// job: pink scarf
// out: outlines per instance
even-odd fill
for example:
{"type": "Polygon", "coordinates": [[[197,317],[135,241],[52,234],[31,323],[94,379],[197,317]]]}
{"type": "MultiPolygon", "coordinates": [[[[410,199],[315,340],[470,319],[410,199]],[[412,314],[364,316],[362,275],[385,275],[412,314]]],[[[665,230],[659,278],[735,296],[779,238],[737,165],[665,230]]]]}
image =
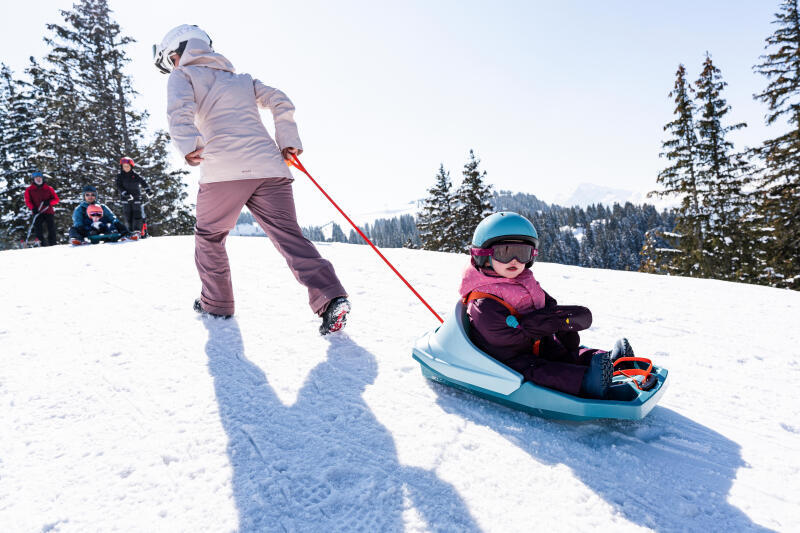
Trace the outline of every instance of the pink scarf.
{"type": "Polygon", "coordinates": [[[545,304],[545,294],[530,270],[526,268],[520,275],[512,279],[485,275],[470,264],[464,272],[459,292],[462,298],[471,292],[476,291],[488,293],[496,296],[512,306],[520,313],[524,313],[543,308],[545,304]]]}

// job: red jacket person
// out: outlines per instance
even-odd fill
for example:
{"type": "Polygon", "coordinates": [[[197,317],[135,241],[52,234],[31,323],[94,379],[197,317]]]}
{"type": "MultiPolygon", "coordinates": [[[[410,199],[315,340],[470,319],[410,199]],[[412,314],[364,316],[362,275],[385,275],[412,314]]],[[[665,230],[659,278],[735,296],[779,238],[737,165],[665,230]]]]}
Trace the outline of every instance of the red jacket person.
{"type": "Polygon", "coordinates": [[[26,188],[24,193],[26,206],[31,210],[35,218],[33,223],[35,235],[43,246],[51,246],[56,244],[57,240],[55,225],[53,206],[59,203],[59,198],[54,188],[47,184],[42,172],[36,171],[32,173],[33,182],[30,186],[26,188]],[[45,224],[47,228],[48,238],[45,242],[43,230],[45,224]]]}

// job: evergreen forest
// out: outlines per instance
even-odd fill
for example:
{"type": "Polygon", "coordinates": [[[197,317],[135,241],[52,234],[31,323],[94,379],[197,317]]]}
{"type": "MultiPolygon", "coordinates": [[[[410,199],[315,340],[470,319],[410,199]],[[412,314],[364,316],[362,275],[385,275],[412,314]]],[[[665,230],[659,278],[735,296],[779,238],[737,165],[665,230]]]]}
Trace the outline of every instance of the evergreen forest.
{"type": "MultiPolygon", "coordinates": [[[[674,84],[664,89],[674,112],[663,128],[662,167],[656,177],[657,188],[650,195],[669,198],[678,204],[673,210],[660,212],[651,205],[592,205],[585,208],[550,205],[524,192],[496,191],[475,152],[471,149],[455,184],[448,169],[440,165],[417,215],[375,220],[361,229],[378,245],[466,253],[477,222],[495,210],[513,210],[530,218],[540,234],[540,260],[575,265],[717,279],[800,289],[800,11],[797,0],[779,0],[773,23],[773,33],[765,37],[763,52],[752,71],[763,78],[763,88],[752,97],[762,105],[770,136],[754,147],[735,146],[735,132],[747,127],[726,100],[727,81],[710,51],[697,50],[696,70],[682,61],[674,72],[674,84]]],[[[147,132],[147,112],[136,108],[134,81],[125,71],[130,59],[126,51],[134,39],[123,34],[106,0],[80,0],[45,26],[46,54],[31,58],[21,73],[0,62],[0,249],[15,247],[24,242],[33,217],[23,198],[34,171],[43,172],[62,200],[56,207],[56,226],[65,234],[85,186],[96,186],[100,201],[118,213],[122,207],[113,183],[122,157],[134,158],[137,171],[155,191],[148,207],[148,231],[153,235],[191,234],[194,223],[193,208],[187,196],[186,171],[169,167],[170,138],[166,131],[147,132]]],[[[364,243],[356,231],[331,223],[331,228],[311,227],[303,229],[311,240],[364,243]]]]}

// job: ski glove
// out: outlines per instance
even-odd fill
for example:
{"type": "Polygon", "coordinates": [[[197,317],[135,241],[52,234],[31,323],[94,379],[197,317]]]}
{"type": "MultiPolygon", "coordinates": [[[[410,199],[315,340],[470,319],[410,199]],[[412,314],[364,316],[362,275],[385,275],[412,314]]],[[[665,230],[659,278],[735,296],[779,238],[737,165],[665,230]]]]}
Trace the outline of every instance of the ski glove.
{"type": "Polygon", "coordinates": [[[580,306],[554,306],[520,316],[520,326],[529,335],[537,337],[551,335],[558,332],[579,331],[590,327],[592,320],[591,312],[587,308],[580,306]]]}
{"type": "Polygon", "coordinates": [[[558,330],[562,332],[575,331],[579,331],[587,329],[592,325],[592,316],[591,312],[588,308],[581,306],[556,306],[554,314],[562,320],[558,330]]]}

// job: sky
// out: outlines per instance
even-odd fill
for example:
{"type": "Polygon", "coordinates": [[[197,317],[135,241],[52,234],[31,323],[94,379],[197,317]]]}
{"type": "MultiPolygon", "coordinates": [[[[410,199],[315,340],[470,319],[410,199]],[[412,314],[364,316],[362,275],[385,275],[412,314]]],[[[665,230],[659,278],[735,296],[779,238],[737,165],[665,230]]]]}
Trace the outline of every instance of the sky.
{"type": "MultiPolygon", "coordinates": [[[[183,23],[199,24],[212,37],[216,51],[226,56],[236,68],[286,92],[296,105],[296,117],[305,151],[301,160],[339,205],[358,221],[359,214],[394,208],[424,197],[442,163],[457,186],[470,149],[481,159],[488,181],[498,189],[530,193],[550,202],[585,182],[643,193],[657,188],[656,175],[667,164],[660,156],[664,125],[672,119],[674,105],[669,96],[679,63],[685,63],[691,81],[698,77],[707,50],[729,84],[724,95],[732,107],[729,120],[749,125],[729,137],[738,147],[753,146],[781,132],[764,126],[765,105],[751,98],[766,87],[766,79],[752,70],[762,53],[779,1],[674,2],[590,1],[541,2],[413,1],[392,3],[363,1],[245,2],[235,1],[178,3],[110,1],[123,33],[138,40],[127,49],[131,61],[127,68],[139,96],[135,105],[150,112],[150,130],[166,128],[166,78],[152,66],[152,47],[170,28],[183,23]]],[[[14,17],[0,19],[0,60],[21,74],[31,56],[43,56],[47,22],[60,22],[59,9],[70,9],[72,0],[45,0],[17,4],[14,17]]],[[[303,175],[297,174],[295,193],[301,225],[338,219],[333,208],[303,175]]],[[[196,194],[196,171],[190,181],[190,193],[196,194]]]]}

